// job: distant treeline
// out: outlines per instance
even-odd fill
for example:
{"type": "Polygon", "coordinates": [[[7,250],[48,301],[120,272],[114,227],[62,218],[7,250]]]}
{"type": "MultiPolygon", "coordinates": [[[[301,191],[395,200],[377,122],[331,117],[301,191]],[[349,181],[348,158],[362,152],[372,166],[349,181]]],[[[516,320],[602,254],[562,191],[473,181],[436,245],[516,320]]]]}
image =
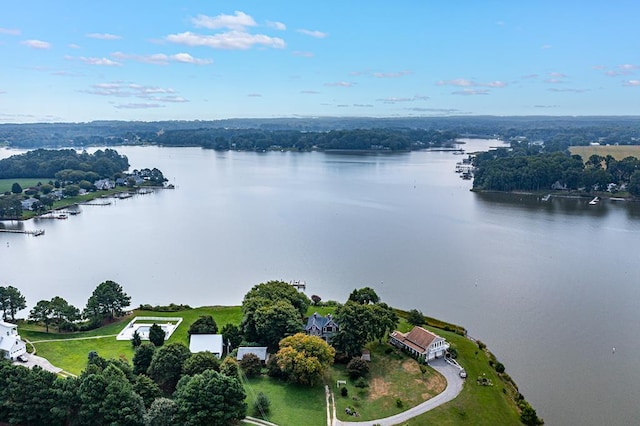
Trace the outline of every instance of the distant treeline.
{"type": "MultiPolygon", "coordinates": [[[[278,139],[275,145],[285,144],[286,139],[295,139],[298,146],[314,145],[309,140],[332,131],[346,131],[379,130],[402,133],[407,129],[419,129],[475,137],[498,137],[506,140],[522,136],[531,141],[541,140],[556,150],[562,150],[571,145],[585,145],[597,141],[603,144],[640,145],[640,117],[567,117],[533,116],[511,117],[475,116],[454,116],[449,117],[408,117],[386,118],[358,117],[287,118],[265,119],[233,119],[209,121],[162,121],[154,122],[122,121],[97,121],[85,123],[0,124],[0,144],[16,148],[110,146],[147,143],[166,143],[179,146],[179,141],[173,140],[181,133],[171,133],[175,131],[190,131],[182,134],[186,140],[183,144],[195,146],[203,146],[199,140],[204,138],[211,147],[225,144],[218,137],[228,140],[233,136],[248,138],[253,136],[263,139],[278,139]]],[[[265,144],[263,140],[257,146],[265,144]]]]}
{"type": "Polygon", "coordinates": [[[388,150],[392,151],[418,149],[443,146],[448,143],[452,144],[457,135],[453,132],[433,130],[391,129],[373,129],[335,130],[327,132],[308,132],[280,130],[208,129],[195,129],[193,130],[175,130],[165,132],[155,138],[154,142],[161,145],[170,146],[200,146],[204,148],[220,150],[254,150],[285,149],[298,151],[343,149],[352,150],[388,150]]]}
{"type": "Polygon", "coordinates": [[[85,152],[79,153],[71,149],[53,150],[38,149],[0,160],[0,179],[15,178],[52,178],[61,171],[76,172],[83,175],[91,173],[94,178],[111,178],[129,168],[129,163],[127,157],[112,149],[98,150],[93,155],[85,152]]]}
{"type": "Polygon", "coordinates": [[[593,154],[585,163],[579,155],[570,155],[564,151],[547,151],[540,146],[524,143],[515,143],[511,149],[502,148],[477,154],[473,162],[475,166],[473,188],[481,190],[510,191],[536,191],[556,189],[576,190],[583,189],[587,192],[608,190],[610,184],[614,184],[613,191],[624,189],[634,196],[640,196],[640,160],[634,157],[628,157],[618,161],[609,155],[605,157],[593,154]]]}

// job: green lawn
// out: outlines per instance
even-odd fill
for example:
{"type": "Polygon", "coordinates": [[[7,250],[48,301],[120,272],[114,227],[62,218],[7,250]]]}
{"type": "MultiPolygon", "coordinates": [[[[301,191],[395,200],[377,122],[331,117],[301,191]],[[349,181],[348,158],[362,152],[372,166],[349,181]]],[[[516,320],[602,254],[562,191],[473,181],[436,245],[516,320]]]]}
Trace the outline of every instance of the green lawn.
{"type": "Polygon", "coordinates": [[[264,376],[259,378],[245,379],[244,385],[247,395],[248,415],[253,415],[253,403],[258,392],[263,392],[269,399],[271,403],[270,414],[265,418],[269,421],[282,426],[295,426],[299,425],[312,426],[323,426],[327,425],[325,396],[324,385],[319,385],[312,387],[289,384],[264,376]]]}
{"type": "Polygon", "coordinates": [[[10,179],[0,179],[0,193],[5,193],[3,192],[11,191],[12,186],[15,182],[19,183],[23,190],[29,187],[36,186],[38,182],[45,183],[52,179],[42,178],[14,178],[10,179]]]}

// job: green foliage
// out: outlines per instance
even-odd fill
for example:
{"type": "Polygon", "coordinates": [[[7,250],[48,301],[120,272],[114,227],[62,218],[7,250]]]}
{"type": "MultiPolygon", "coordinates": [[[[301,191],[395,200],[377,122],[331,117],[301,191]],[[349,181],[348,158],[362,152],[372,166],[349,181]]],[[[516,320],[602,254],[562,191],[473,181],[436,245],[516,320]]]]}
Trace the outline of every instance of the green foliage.
{"type": "Polygon", "coordinates": [[[286,300],[281,300],[271,304],[259,307],[254,314],[255,328],[258,337],[257,341],[267,346],[272,349],[277,347],[279,341],[284,337],[297,333],[303,329],[303,325],[298,311],[286,300]]]}
{"type": "Polygon", "coordinates": [[[244,373],[248,377],[255,377],[261,374],[262,366],[262,362],[257,355],[250,353],[246,353],[239,362],[239,365],[244,373]]]}
{"type": "Polygon", "coordinates": [[[425,322],[425,318],[422,312],[416,309],[411,309],[408,313],[406,318],[408,323],[414,326],[420,326],[424,324],[425,322]]]}
{"type": "Polygon", "coordinates": [[[149,331],[149,341],[157,347],[159,347],[163,345],[165,341],[166,334],[164,330],[158,325],[155,323],[150,326],[149,331]]]}
{"type": "Polygon", "coordinates": [[[107,280],[96,287],[88,301],[84,315],[89,318],[100,319],[108,318],[112,319],[123,315],[123,310],[130,305],[130,297],[125,293],[119,284],[111,280],[107,280]]]}
{"type": "Polygon", "coordinates": [[[155,399],[161,397],[162,393],[159,387],[154,381],[144,374],[136,375],[133,381],[133,389],[143,400],[144,405],[147,409],[151,406],[155,399]]]}
{"type": "Polygon", "coordinates": [[[237,325],[230,323],[223,325],[221,333],[223,337],[224,344],[232,347],[230,348],[235,348],[239,347],[242,341],[243,337],[240,329],[237,325]]]}
{"type": "Polygon", "coordinates": [[[40,300],[31,310],[29,314],[29,319],[36,322],[40,322],[45,324],[46,332],[49,332],[49,324],[51,320],[52,310],[51,306],[51,302],[46,300],[40,300]]]}
{"type": "Polygon", "coordinates": [[[354,289],[347,300],[355,302],[362,304],[379,303],[380,299],[376,292],[370,287],[364,287],[360,289],[354,289]]]}
{"type": "Polygon", "coordinates": [[[523,398],[518,404],[521,411],[520,415],[520,419],[522,423],[528,426],[534,426],[543,425],[544,421],[538,417],[535,409],[526,401],[523,398]]]}
{"type": "Polygon", "coordinates": [[[348,395],[348,390],[347,388],[343,386],[340,390],[341,396],[343,397],[347,397],[348,395]]]}
{"type": "Polygon", "coordinates": [[[640,170],[637,170],[633,172],[633,173],[630,177],[630,182],[628,186],[628,190],[630,194],[636,197],[640,197],[640,170]]]}
{"type": "Polygon", "coordinates": [[[3,312],[3,318],[6,322],[8,316],[10,316],[12,321],[15,321],[15,316],[16,312],[26,308],[26,300],[19,290],[12,286],[5,286],[7,287],[0,286],[0,308],[3,312]]]}
{"type": "Polygon", "coordinates": [[[141,337],[140,336],[137,330],[135,330],[131,340],[132,348],[133,346],[134,350],[139,347],[142,343],[141,337]]]}
{"type": "Polygon", "coordinates": [[[189,337],[193,334],[218,334],[218,327],[212,315],[203,315],[190,325],[188,332],[189,337]]]}
{"type": "Polygon", "coordinates": [[[253,415],[260,418],[265,418],[269,415],[270,411],[270,406],[271,404],[269,398],[262,392],[258,392],[255,400],[253,406],[253,415]]]}
{"type": "Polygon", "coordinates": [[[143,310],[157,312],[174,312],[194,309],[189,306],[190,305],[178,304],[171,303],[168,305],[157,305],[153,306],[148,304],[141,304],[139,307],[140,310],[143,310]]]}
{"type": "Polygon", "coordinates": [[[16,183],[13,183],[11,188],[11,192],[15,194],[21,194],[23,191],[23,189],[19,183],[15,182],[16,183]]]}
{"type": "Polygon", "coordinates": [[[288,300],[295,309],[299,312],[300,316],[304,316],[310,304],[310,300],[302,293],[288,283],[281,281],[268,281],[268,282],[255,285],[245,296],[243,302],[243,311],[244,313],[245,303],[250,300],[256,298],[260,298],[265,299],[271,302],[275,302],[279,300],[288,300]]]}
{"type": "Polygon", "coordinates": [[[239,366],[236,360],[232,357],[227,356],[220,365],[220,372],[225,375],[230,377],[237,378],[239,377],[239,366]]]}
{"type": "Polygon", "coordinates": [[[283,339],[280,343],[280,349],[275,356],[277,364],[284,376],[291,382],[313,386],[322,376],[333,362],[335,354],[335,350],[322,339],[316,336],[311,336],[303,333],[299,333],[283,339]]]}
{"type": "Polygon", "coordinates": [[[209,369],[219,371],[220,369],[220,361],[213,353],[206,351],[204,352],[199,352],[191,354],[184,363],[183,370],[183,374],[190,375],[200,374],[209,369]]]}
{"type": "Polygon", "coordinates": [[[173,393],[181,376],[184,364],[191,354],[189,350],[185,345],[178,343],[170,343],[157,349],[154,354],[148,370],[149,375],[167,395],[173,393]]]}
{"type": "Polygon", "coordinates": [[[320,296],[314,294],[314,295],[311,296],[311,301],[312,299],[313,305],[314,305],[318,306],[322,300],[320,296]]]}
{"type": "Polygon", "coordinates": [[[13,220],[20,219],[23,213],[21,201],[22,197],[19,195],[6,195],[1,197],[0,198],[0,218],[13,220]]]}
{"type": "Polygon", "coordinates": [[[176,425],[177,405],[175,401],[168,398],[161,397],[154,400],[144,416],[144,424],[147,426],[172,426],[176,425]]]}
{"type": "Polygon", "coordinates": [[[402,408],[403,406],[403,401],[399,398],[397,398],[396,401],[396,405],[398,408],[402,408]]]}
{"type": "Polygon", "coordinates": [[[354,385],[355,387],[363,389],[364,388],[368,387],[369,385],[367,381],[364,377],[360,377],[355,380],[354,385]]]}
{"type": "Polygon", "coordinates": [[[243,388],[238,379],[224,375],[212,370],[208,370],[202,373],[191,377],[187,376],[182,380],[175,394],[175,398],[178,408],[177,417],[178,423],[187,426],[197,425],[210,426],[226,426],[234,423],[244,418],[246,414],[247,405],[244,401],[246,395],[243,388]]]}
{"type": "Polygon", "coordinates": [[[398,318],[394,310],[384,303],[370,304],[362,304],[353,301],[349,301],[336,309],[335,317],[336,321],[340,326],[340,330],[334,337],[332,342],[338,351],[345,353],[350,356],[360,355],[362,347],[367,343],[375,340],[384,338],[389,331],[394,329],[398,321],[398,318]]]}
{"type": "Polygon", "coordinates": [[[355,379],[362,377],[368,374],[369,370],[369,366],[368,362],[364,360],[360,357],[353,357],[346,366],[346,370],[350,377],[350,378],[355,379]]]}
{"type": "Polygon", "coordinates": [[[496,371],[496,372],[500,373],[504,373],[505,371],[505,367],[501,362],[497,362],[494,367],[496,371]]]}
{"type": "Polygon", "coordinates": [[[153,358],[155,351],[156,346],[149,342],[143,342],[136,350],[133,359],[133,372],[136,374],[146,374],[153,358]]]}

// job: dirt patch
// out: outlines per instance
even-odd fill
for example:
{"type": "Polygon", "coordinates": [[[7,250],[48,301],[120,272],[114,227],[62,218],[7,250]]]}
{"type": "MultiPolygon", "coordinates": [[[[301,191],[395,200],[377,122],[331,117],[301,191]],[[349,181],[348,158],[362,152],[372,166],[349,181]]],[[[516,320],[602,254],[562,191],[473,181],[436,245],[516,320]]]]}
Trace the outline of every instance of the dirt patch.
{"type": "Polygon", "coordinates": [[[384,396],[388,395],[390,387],[390,384],[383,379],[377,377],[372,379],[370,383],[369,392],[370,390],[369,397],[370,399],[374,400],[384,396]]]}
{"type": "Polygon", "coordinates": [[[443,392],[447,384],[446,379],[442,375],[438,374],[431,374],[427,379],[422,381],[427,391],[421,395],[423,400],[431,399],[430,398],[443,392]]]}
{"type": "Polygon", "coordinates": [[[411,359],[408,359],[402,363],[402,367],[404,371],[410,374],[419,374],[420,372],[420,368],[417,362],[411,359]]]}

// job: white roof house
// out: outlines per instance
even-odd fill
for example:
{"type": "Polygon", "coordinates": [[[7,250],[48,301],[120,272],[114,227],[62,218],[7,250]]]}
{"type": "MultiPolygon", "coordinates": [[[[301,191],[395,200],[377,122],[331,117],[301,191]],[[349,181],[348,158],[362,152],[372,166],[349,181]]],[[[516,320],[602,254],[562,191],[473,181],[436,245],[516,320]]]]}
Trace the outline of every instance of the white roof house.
{"type": "Polygon", "coordinates": [[[207,351],[210,352],[219,358],[221,358],[223,351],[223,339],[221,334],[192,334],[190,337],[190,341],[189,348],[191,353],[203,352],[207,351]]]}
{"type": "Polygon", "coordinates": [[[4,351],[4,357],[13,361],[19,356],[27,352],[25,343],[21,339],[17,331],[17,325],[11,324],[0,320],[0,350],[4,351]]]}
{"type": "Polygon", "coordinates": [[[237,351],[237,356],[236,358],[239,362],[247,354],[253,354],[257,356],[262,362],[267,362],[269,355],[267,351],[267,347],[239,347],[237,351]]]}

